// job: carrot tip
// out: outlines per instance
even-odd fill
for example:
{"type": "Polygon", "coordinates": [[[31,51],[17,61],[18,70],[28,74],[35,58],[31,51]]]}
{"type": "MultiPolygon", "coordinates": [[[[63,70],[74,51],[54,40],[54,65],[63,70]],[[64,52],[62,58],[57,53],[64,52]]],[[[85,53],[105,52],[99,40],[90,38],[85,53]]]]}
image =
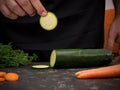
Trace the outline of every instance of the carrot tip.
{"type": "Polygon", "coordinates": [[[75,73],[75,76],[78,76],[84,72],[85,71],[79,71],[75,73]]]}
{"type": "Polygon", "coordinates": [[[75,73],[75,76],[78,76],[79,74],[79,72],[75,73]]]}

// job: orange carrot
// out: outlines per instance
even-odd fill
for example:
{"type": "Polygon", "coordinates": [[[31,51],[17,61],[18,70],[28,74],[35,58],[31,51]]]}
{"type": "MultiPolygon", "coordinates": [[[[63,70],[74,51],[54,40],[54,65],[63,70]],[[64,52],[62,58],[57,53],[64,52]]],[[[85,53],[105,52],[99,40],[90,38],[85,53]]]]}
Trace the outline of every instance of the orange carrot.
{"type": "MultiPolygon", "coordinates": [[[[87,71],[88,72],[89,70],[82,70],[82,71],[79,71],[75,73],[75,76],[79,76],[81,74],[87,71]]],[[[91,69],[90,69],[91,70],[91,69]]],[[[93,70],[93,69],[92,70],[93,70]]]]}
{"type": "Polygon", "coordinates": [[[19,75],[16,73],[15,73],[10,72],[5,75],[5,80],[10,81],[8,82],[13,82],[18,80],[19,79],[19,75]]]}
{"type": "Polygon", "coordinates": [[[0,77],[4,77],[6,74],[6,72],[0,71],[0,77]]]}
{"type": "Polygon", "coordinates": [[[0,82],[6,81],[5,80],[5,78],[0,77],[0,82]]]}
{"type": "Polygon", "coordinates": [[[103,67],[92,69],[80,71],[76,73],[75,74],[76,77],[81,79],[85,79],[96,78],[107,78],[120,77],[120,64],[116,65],[115,65],[103,67]]]}

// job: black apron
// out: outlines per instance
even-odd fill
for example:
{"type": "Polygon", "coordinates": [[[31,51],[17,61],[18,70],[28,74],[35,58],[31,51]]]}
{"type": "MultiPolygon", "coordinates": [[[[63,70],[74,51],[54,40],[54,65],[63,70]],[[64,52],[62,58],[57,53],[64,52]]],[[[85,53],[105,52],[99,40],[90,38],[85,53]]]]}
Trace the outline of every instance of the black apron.
{"type": "Polygon", "coordinates": [[[55,13],[58,18],[58,23],[57,27],[53,30],[49,31],[42,29],[39,23],[39,20],[40,16],[38,15],[33,16],[35,17],[24,16],[26,17],[21,17],[16,20],[12,20],[5,18],[1,13],[0,16],[0,21],[1,39],[2,37],[1,42],[5,43],[8,42],[13,42],[13,45],[17,48],[23,49],[26,51],[39,52],[39,56],[45,56],[43,55],[44,54],[40,55],[41,52],[51,51],[52,49],[61,48],[103,48],[103,44],[104,34],[103,35],[104,29],[104,16],[105,4],[105,0],[41,0],[41,1],[47,10],[55,13]]]}

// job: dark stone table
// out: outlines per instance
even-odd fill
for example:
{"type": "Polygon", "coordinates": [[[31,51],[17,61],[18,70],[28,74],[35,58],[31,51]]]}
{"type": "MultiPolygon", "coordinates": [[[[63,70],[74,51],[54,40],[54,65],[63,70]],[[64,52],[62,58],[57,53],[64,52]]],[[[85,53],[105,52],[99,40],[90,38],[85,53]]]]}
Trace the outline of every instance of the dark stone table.
{"type": "MultiPolygon", "coordinates": [[[[24,66],[17,68],[8,68],[0,69],[0,71],[13,72],[17,72],[20,76],[19,80],[15,82],[4,82],[0,83],[0,90],[120,90],[120,78],[116,78],[102,79],[77,79],[74,75],[74,73],[81,70],[87,69],[89,68],[85,68],[69,69],[46,69],[42,70],[38,69],[33,69],[32,70],[31,65],[27,65],[29,66],[24,66]]],[[[40,64],[42,63],[37,63],[40,64]]]]}

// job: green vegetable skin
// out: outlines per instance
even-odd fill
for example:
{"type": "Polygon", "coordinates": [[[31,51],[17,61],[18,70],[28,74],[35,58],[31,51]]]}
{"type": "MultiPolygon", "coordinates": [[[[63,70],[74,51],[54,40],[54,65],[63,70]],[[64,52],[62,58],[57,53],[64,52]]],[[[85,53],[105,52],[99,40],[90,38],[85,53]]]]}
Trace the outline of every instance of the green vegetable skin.
{"type": "Polygon", "coordinates": [[[105,49],[55,49],[57,50],[53,50],[51,54],[50,61],[50,67],[55,68],[73,68],[84,67],[88,67],[101,66],[105,65],[110,64],[113,58],[113,56],[112,52],[109,51],[105,49]]]}

